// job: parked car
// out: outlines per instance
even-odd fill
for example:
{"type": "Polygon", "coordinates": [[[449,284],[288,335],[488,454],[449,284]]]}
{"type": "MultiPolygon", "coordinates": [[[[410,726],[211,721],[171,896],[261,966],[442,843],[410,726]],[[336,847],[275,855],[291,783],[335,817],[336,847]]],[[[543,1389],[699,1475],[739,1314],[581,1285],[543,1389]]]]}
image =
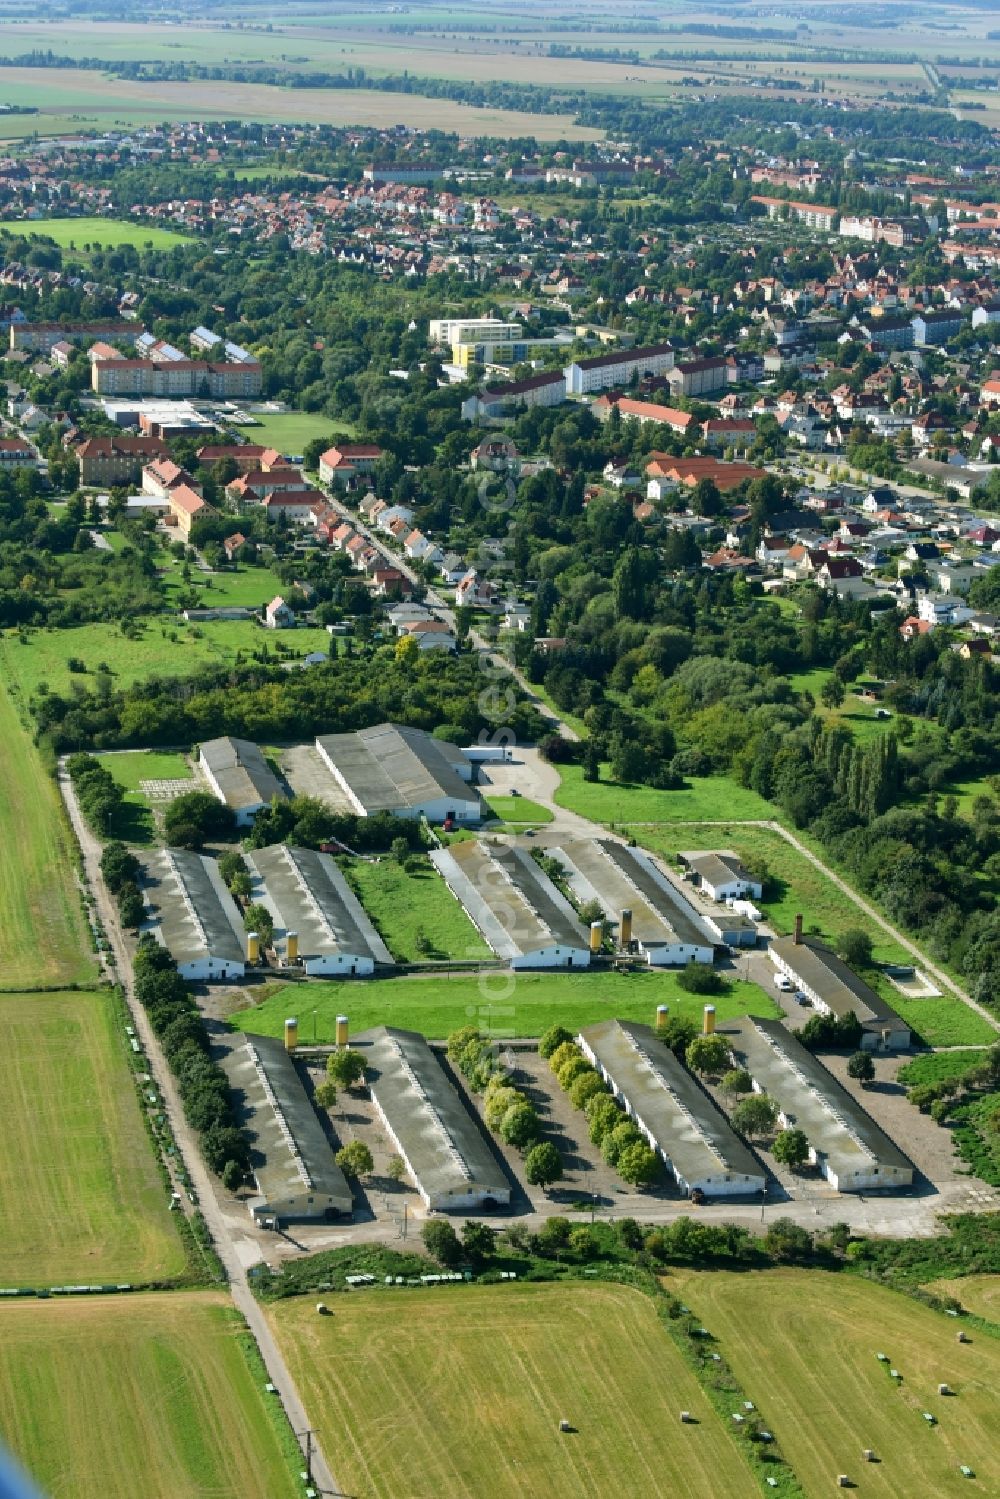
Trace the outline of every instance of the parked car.
{"type": "Polygon", "coordinates": [[[777,989],[782,992],[788,992],[792,990],[793,986],[790,980],[783,973],[777,973],[774,977],[774,984],[777,989]]]}
{"type": "Polygon", "coordinates": [[[811,1001],[805,993],[798,991],[795,995],[795,999],[797,1004],[807,1007],[811,1007],[811,1001]]]}

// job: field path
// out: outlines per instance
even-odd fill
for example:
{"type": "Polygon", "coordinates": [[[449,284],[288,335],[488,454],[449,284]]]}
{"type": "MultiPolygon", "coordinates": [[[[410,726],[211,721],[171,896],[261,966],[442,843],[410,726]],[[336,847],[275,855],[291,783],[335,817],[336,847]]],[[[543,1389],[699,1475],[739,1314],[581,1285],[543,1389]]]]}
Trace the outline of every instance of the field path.
{"type": "MultiPolygon", "coordinates": [[[[114,902],[109,898],[100,874],[101,846],[82,817],[63,759],[58,768],[58,783],[83,854],[85,869],[117,966],[118,977],[159,1089],[174,1137],[196,1189],[199,1205],[227,1274],[233,1300],[254,1335],[270,1379],[277,1390],[305,1457],[305,1435],[311,1424],[297,1388],[261,1308],[249,1287],[246,1271],[235,1248],[227,1222],[218,1205],[211,1176],[203,1162],[196,1138],[186,1120],[176,1085],[145,1012],[135,999],[130,958],[114,902]]],[[[326,1496],[342,1494],[314,1437],[311,1448],[313,1487],[326,1496]]]]}

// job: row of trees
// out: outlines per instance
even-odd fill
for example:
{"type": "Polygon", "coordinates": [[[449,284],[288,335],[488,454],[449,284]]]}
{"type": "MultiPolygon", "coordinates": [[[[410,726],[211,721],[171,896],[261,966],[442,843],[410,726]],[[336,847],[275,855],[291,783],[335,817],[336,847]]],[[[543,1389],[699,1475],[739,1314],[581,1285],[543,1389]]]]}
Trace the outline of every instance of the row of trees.
{"type": "Polygon", "coordinates": [[[540,1047],[561,1087],[575,1107],[584,1112],[592,1142],[600,1147],[603,1159],[616,1170],[623,1181],[636,1188],[654,1184],[662,1174],[660,1158],[627,1115],[595,1068],[586,1060],[581,1049],[564,1028],[555,1025],[541,1038],[540,1047]]]}
{"type": "Polygon", "coordinates": [[[525,1175],[529,1184],[546,1189],[564,1175],[560,1152],[551,1141],[541,1139],[541,1123],[535,1106],[524,1092],[510,1085],[493,1047],[474,1026],[469,1026],[452,1033],[447,1042],[448,1057],[474,1090],[484,1094],[484,1118],[489,1128],[495,1131],[504,1142],[523,1152],[525,1175]]]}
{"type": "Polygon", "coordinates": [[[231,1191],[240,1185],[250,1167],[250,1148],[247,1136],[236,1120],[226,1073],[211,1057],[208,1033],[190,991],[170,954],[151,937],[141,938],[133,960],[135,995],[145,1010],[177,1082],[186,1118],[199,1137],[200,1150],[207,1165],[231,1191]]]}
{"type": "Polygon", "coordinates": [[[124,792],[107,769],[91,754],[79,753],[70,756],[67,761],[67,769],[82,813],[92,830],[100,836],[106,835],[124,802],[124,792]]]}

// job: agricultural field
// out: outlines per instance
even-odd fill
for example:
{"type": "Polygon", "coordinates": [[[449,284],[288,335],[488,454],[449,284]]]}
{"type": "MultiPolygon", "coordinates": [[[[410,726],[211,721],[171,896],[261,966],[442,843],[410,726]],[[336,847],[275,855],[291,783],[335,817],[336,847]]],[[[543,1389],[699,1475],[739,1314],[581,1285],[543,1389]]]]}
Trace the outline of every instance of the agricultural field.
{"type": "Polygon", "coordinates": [[[240,1317],[220,1292],[174,1293],[9,1304],[0,1307],[0,1422],[7,1442],[50,1499],[168,1499],[288,1499],[302,1490],[293,1477],[293,1443],[276,1400],[263,1392],[264,1372],[240,1317]]]}
{"type": "Polygon", "coordinates": [[[1000,1450],[996,1442],[996,1390],[1000,1374],[1000,1342],[978,1336],[968,1345],[957,1344],[953,1320],[893,1291],[852,1276],[811,1270],[776,1269],[744,1272],[673,1272],[666,1287],[684,1298],[718,1341],[719,1349],[776,1434],[809,1499],[833,1493],[841,1472],[872,1499],[957,1498],[972,1491],[959,1469],[963,1463],[974,1469],[977,1493],[1000,1493],[1000,1450]],[[875,1356],[883,1350],[903,1376],[898,1385],[875,1356]],[[863,1448],[872,1448],[879,1460],[870,1466],[861,1459],[863,1448]],[[949,1383],[956,1397],[938,1396],[938,1383],[949,1383]],[[925,1410],[937,1418],[933,1426],[922,1419],[925,1410]]]}
{"type": "Polygon", "coordinates": [[[627,1287],[580,1283],[451,1287],[407,1295],[404,1317],[396,1295],[374,1292],[338,1298],[336,1316],[319,1319],[309,1299],[282,1300],[268,1312],[340,1484],[359,1499],[406,1494],[407,1499],[512,1499],[516,1496],[638,1495],[706,1499],[750,1499],[759,1492],[749,1469],[660,1323],[653,1300],[627,1287]],[[689,1408],[698,1424],[680,1425],[676,1412],[689,1408]],[[569,1419],[573,1434],[560,1434],[558,1422],[569,1419]]]}
{"type": "Polygon", "coordinates": [[[125,791],[125,800],[110,830],[110,836],[134,845],[150,845],[158,840],[151,801],[143,789],[143,782],[159,780],[189,781],[192,790],[200,788],[203,783],[196,781],[189,763],[183,754],[149,751],[100,754],[98,759],[125,791]]]}
{"type": "Polygon", "coordinates": [[[935,1052],[917,1056],[906,1062],[897,1072],[897,1081],[907,1087],[962,1078],[968,1072],[981,1065],[986,1058],[987,1052],[984,1048],[958,1050],[951,1052],[935,1052]]]}
{"type": "Polygon", "coordinates": [[[103,661],[110,665],[113,686],[123,688],[152,676],[185,676],[205,666],[228,666],[242,653],[252,655],[265,651],[274,659],[300,658],[315,650],[328,654],[330,638],[324,629],[310,627],[280,632],[266,631],[252,621],[217,620],[193,624],[177,619],[136,620],[139,632],[133,639],[123,634],[117,624],[99,622],[62,630],[33,629],[23,641],[13,632],[0,639],[0,669],[28,701],[43,687],[54,693],[67,694],[74,682],[88,688],[94,687],[94,674],[103,661]],[[83,663],[85,672],[71,672],[68,663],[74,657],[83,663]]]}
{"type": "Polygon", "coordinates": [[[6,231],[13,235],[43,236],[53,239],[60,248],[81,250],[88,245],[110,250],[126,245],[138,248],[149,247],[160,250],[190,243],[190,237],[162,227],[95,217],[70,217],[32,220],[0,219],[0,233],[6,231]]]}
{"type": "Polygon", "coordinates": [[[1000,1326],[1000,1276],[983,1274],[953,1279],[944,1279],[929,1283],[924,1289],[942,1297],[956,1299],[967,1312],[983,1318],[1000,1326]]]}
{"type": "Polygon", "coordinates": [[[276,413],[253,412],[253,424],[239,426],[239,430],[248,441],[273,447],[287,456],[301,455],[308,443],[314,440],[352,436],[355,430],[352,424],[309,413],[293,411],[276,413]]]}
{"type": "Polygon", "coordinates": [[[76,992],[60,994],[0,994],[0,1141],[0,1286],[164,1280],[180,1275],[186,1266],[183,1247],[170,1218],[166,1195],[139,1112],[124,1040],[110,995],[76,992]]]}
{"type": "MultiPolygon", "coordinates": [[[[548,140],[590,140],[602,137],[600,130],[576,126],[569,114],[537,115],[522,111],[468,105],[450,100],[361,89],[288,88],[265,84],[207,80],[191,81],[129,80],[82,69],[0,67],[0,99],[9,103],[36,107],[50,119],[62,119],[62,133],[75,133],[81,129],[128,127],[174,120],[237,118],[265,122],[314,122],[338,126],[399,124],[483,136],[528,136],[548,140]]],[[[39,117],[11,117],[19,123],[13,134],[31,134],[43,128],[39,117]]],[[[346,49],[341,60],[344,66],[357,66],[354,54],[346,49]]],[[[274,43],[263,43],[268,59],[274,43]]]]}
{"type": "MultiPolygon", "coordinates": [[[[573,1028],[613,1017],[653,1024],[657,1005],[667,1002],[672,1015],[684,1014],[700,1024],[704,1000],[681,989],[676,972],[619,974],[523,973],[486,969],[474,976],[441,974],[385,979],[310,982],[275,986],[256,1005],[229,1015],[230,1025],[252,1032],[280,1037],[286,1015],[297,1013],[304,1039],[333,1042],[337,1013],[348,1014],[353,1033],[382,1024],[417,1030],[433,1039],[443,1039],[454,1030],[471,1023],[498,1038],[539,1036],[553,1022],[573,1028]]],[[[734,981],[726,994],[711,997],[720,1021],[745,1013],[777,1018],[780,1012],[769,996],[754,984],[734,981]]]]}
{"type": "Polygon", "coordinates": [[[460,904],[428,861],[421,861],[419,870],[411,872],[393,860],[383,858],[376,864],[360,859],[352,860],[347,869],[348,878],[393,955],[400,962],[415,962],[451,959],[466,959],[472,964],[492,955],[460,904]]]}
{"type": "Polygon", "coordinates": [[[703,822],[728,818],[774,820],[776,813],[774,806],[726,776],[689,777],[683,790],[665,791],[643,786],[623,786],[610,780],[610,767],[604,763],[601,768],[602,781],[596,782],[584,781],[582,767],[573,765],[559,766],[561,783],[554,799],[558,805],[596,822],[615,825],[632,823],[703,822]]]}
{"type": "Polygon", "coordinates": [[[71,836],[57,789],[18,717],[15,705],[5,688],[0,685],[0,740],[4,747],[4,774],[0,781],[0,830],[3,836],[3,858],[0,862],[0,954],[4,988],[92,981],[96,970],[88,931],[74,874],[71,836]]]}

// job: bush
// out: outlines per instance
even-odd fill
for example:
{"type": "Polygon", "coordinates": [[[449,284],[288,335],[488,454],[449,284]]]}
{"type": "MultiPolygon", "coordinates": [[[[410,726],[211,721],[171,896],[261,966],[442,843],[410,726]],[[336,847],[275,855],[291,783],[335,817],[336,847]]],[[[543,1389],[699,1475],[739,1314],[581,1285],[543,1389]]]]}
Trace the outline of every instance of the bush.
{"type": "Polygon", "coordinates": [[[100,866],[105,885],[111,894],[116,894],[128,883],[134,884],[140,868],[139,861],[121,841],[112,841],[105,845],[101,857],[100,866]]]}
{"type": "Polygon", "coordinates": [[[624,1117],[621,1122],[613,1127],[604,1137],[601,1143],[602,1158],[611,1166],[617,1166],[621,1154],[628,1149],[643,1142],[643,1138],[635,1125],[624,1117]]]}
{"type": "Polygon", "coordinates": [[[493,1083],[501,1074],[495,1074],[486,1090],[484,1105],[484,1120],[491,1130],[497,1130],[505,1114],[522,1099],[522,1095],[516,1088],[504,1084],[494,1087],[493,1083]]]}
{"type": "Polygon", "coordinates": [[[236,827],[235,816],[231,809],[209,792],[192,791],[181,795],[169,802],[164,813],[164,831],[168,843],[181,847],[199,849],[208,841],[226,841],[234,836],[236,827]]]}
{"type": "Polygon", "coordinates": [[[550,1054],[548,1059],[551,1070],[558,1076],[562,1067],[573,1058],[583,1059],[583,1054],[579,1047],[572,1041],[565,1041],[558,1046],[550,1054]]]}
{"type": "Polygon", "coordinates": [[[556,1049],[565,1043],[574,1041],[571,1033],[560,1025],[556,1024],[548,1028],[543,1034],[539,1042],[538,1050],[540,1055],[543,1059],[548,1060],[556,1049]]]}
{"type": "Polygon", "coordinates": [[[562,1177],[563,1173],[562,1159],[556,1147],[549,1141],[544,1141],[532,1147],[525,1159],[525,1175],[529,1185],[539,1186],[544,1189],[562,1177]]]}
{"type": "Polygon", "coordinates": [[[617,1102],[608,1094],[595,1094],[585,1106],[584,1111],[588,1122],[590,1141],[596,1145],[600,1145],[604,1138],[623,1119],[623,1113],[617,1102]]]}
{"type": "Polygon", "coordinates": [[[687,1066],[693,1071],[708,1075],[717,1076],[723,1072],[730,1060],[730,1046],[723,1036],[715,1034],[697,1036],[689,1043],[685,1055],[687,1066]]]}
{"type": "Polygon", "coordinates": [[[619,1154],[616,1166],[619,1175],[626,1184],[639,1187],[653,1184],[660,1176],[661,1164],[659,1156],[644,1141],[626,1147],[619,1154]]]}
{"type": "Polygon", "coordinates": [[[679,972],[677,980],[680,987],[691,993],[699,995],[717,995],[726,991],[727,985],[722,976],[713,969],[711,965],[697,962],[690,962],[679,972]]]}
{"type": "Polygon", "coordinates": [[[454,1270],[461,1261],[463,1256],[462,1246],[451,1223],[440,1219],[430,1219],[421,1228],[421,1237],[429,1255],[444,1268],[454,1270]]]}
{"type": "Polygon", "coordinates": [[[592,1098],[609,1095],[607,1087],[595,1070],[590,1071],[575,1078],[569,1090],[569,1096],[574,1108],[583,1109],[592,1098]]]}
{"type": "Polygon", "coordinates": [[[560,1086],[564,1092],[568,1092],[575,1081],[585,1076],[596,1075],[591,1065],[579,1053],[567,1059],[559,1069],[556,1075],[560,1086]]]}
{"type": "Polygon", "coordinates": [[[788,1218],[781,1218],[773,1222],[768,1228],[763,1241],[765,1252],[773,1259],[779,1261],[802,1260],[809,1258],[813,1250],[813,1240],[809,1232],[788,1218]]]}
{"type": "Polygon", "coordinates": [[[336,1163],[347,1177],[359,1177],[368,1175],[373,1171],[374,1161],[370,1149],[363,1141],[355,1140],[345,1145],[335,1155],[336,1163]]]}
{"type": "Polygon", "coordinates": [[[331,1053],[327,1060],[327,1078],[336,1085],[348,1089],[353,1088],[365,1078],[365,1057],[358,1051],[348,1048],[344,1048],[331,1053]]]}
{"type": "Polygon", "coordinates": [[[498,1128],[499,1137],[507,1144],[522,1150],[531,1145],[537,1140],[540,1130],[540,1122],[536,1111],[532,1104],[520,1097],[518,1102],[514,1103],[501,1118],[498,1128]]]}

